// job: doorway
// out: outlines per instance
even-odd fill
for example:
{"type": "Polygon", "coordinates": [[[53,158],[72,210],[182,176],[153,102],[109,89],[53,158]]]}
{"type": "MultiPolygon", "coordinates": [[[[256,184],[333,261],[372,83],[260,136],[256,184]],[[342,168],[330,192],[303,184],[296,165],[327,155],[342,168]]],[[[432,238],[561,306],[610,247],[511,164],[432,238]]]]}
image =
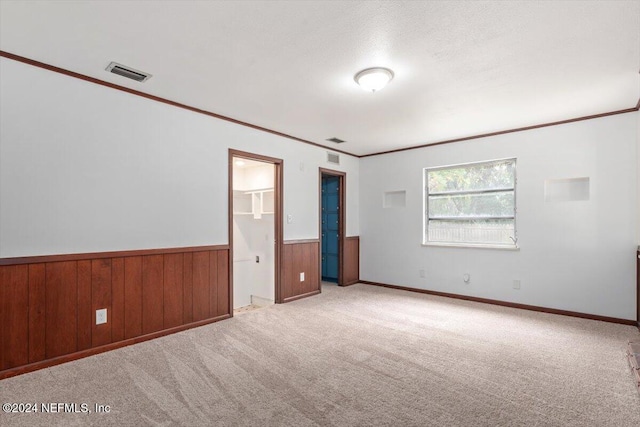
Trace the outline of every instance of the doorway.
{"type": "Polygon", "coordinates": [[[320,260],[322,282],[334,282],[339,285],[343,284],[344,225],[345,211],[345,173],[320,168],[320,225],[321,255],[320,260]]]}
{"type": "Polygon", "coordinates": [[[245,311],[252,308],[257,308],[279,302],[280,267],[280,259],[282,236],[282,208],[281,204],[282,176],[282,160],[238,151],[229,150],[229,235],[231,263],[232,306],[234,310],[245,311]]]}

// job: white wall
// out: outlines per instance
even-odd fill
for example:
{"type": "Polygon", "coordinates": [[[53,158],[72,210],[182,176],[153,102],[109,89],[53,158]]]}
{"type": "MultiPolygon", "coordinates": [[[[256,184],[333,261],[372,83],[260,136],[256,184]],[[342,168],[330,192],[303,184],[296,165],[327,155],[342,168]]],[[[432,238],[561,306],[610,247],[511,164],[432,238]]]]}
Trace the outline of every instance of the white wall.
{"type": "MultiPolygon", "coordinates": [[[[327,167],[326,150],[167,105],[0,57],[0,257],[10,257],[136,249],[228,244],[227,211],[228,149],[233,148],[284,159],[284,213],[293,215],[293,223],[284,225],[284,239],[318,238],[318,167],[327,167]]],[[[347,235],[358,235],[358,158],[341,155],[341,165],[335,169],[347,172],[347,235]]]]}
{"type": "Polygon", "coordinates": [[[635,319],[635,251],[638,222],[636,175],[638,167],[636,151],[638,113],[620,115],[492,137],[361,159],[360,169],[361,249],[361,279],[378,282],[629,319],[635,319]],[[511,157],[517,157],[517,231],[521,250],[515,251],[421,246],[423,197],[422,169],[428,167],[511,157]],[[591,193],[589,201],[553,203],[545,203],[543,191],[545,178],[590,177],[591,193]],[[407,190],[407,208],[382,209],[383,191],[407,190]],[[513,279],[521,280],[522,289],[513,290],[513,279]],[[464,284],[463,273],[471,274],[471,284],[464,284]],[[419,269],[427,271],[424,279],[419,278],[419,269]]]}
{"type": "Polygon", "coordinates": [[[240,167],[234,164],[233,171],[233,190],[249,191],[265,189],[270,188],[274,188],[275,168],[271,163],[264,163],[258,166],[240,167]]]}
{"type": "Polygon", "coordinates": [[[268,214],[259,219],[255,219],[252,215],[234,215],[233,225],[234,229],[234,260],[233,289],[234,309],[252,304],[251,296],[256,296],[266,300],[275,301],[275,276],[274,229],[274,215],[268,214]],[[255,262],[255,256],[259,257],[259,263],[255,262]]]}

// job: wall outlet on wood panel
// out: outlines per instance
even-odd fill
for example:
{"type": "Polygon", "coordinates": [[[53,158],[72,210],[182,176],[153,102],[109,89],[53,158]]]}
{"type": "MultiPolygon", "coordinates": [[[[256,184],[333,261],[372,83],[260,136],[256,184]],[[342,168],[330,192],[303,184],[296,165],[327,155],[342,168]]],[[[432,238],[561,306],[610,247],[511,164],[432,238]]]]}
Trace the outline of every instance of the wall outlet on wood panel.
{"type": "Polygon", "coordinates": [[[107,323],[107,309],[98,309],[100,310],[96,310],[96,325],[104,324],[107,323]]]}
{"type": "Polygon", "coordinates": [[[305,274],[306,273],[302,272],[300,274],[300,282],[304,282],[305,278],[305,274]]]}

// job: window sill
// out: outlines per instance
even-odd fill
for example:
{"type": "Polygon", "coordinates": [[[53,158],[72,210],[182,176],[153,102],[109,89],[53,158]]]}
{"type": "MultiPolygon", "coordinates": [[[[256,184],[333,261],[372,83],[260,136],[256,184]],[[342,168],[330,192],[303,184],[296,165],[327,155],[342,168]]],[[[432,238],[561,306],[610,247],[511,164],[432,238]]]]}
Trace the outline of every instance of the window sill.
{"type": "Polygon", "coordinates": [[[498,245],[484,244],[462,243],[455,243],[433,242],[428,242],[426,243],[422,243],[422,247],[442,247],[465,248],[492,249],[498,250],[513,251],[519,251],[520,247],[516,245],[512,246],[498,245]]]}

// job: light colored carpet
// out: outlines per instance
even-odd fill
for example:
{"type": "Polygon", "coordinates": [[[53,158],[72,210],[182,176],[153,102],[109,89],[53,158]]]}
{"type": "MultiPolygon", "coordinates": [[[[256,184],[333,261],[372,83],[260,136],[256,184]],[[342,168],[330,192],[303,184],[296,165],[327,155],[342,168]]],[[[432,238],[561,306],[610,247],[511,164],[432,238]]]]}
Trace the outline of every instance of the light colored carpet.
{"type": "Polygon", "coordinates": [[[264,307],[262,306],[252,304],[250,305],[249,305],[234,309],[234,315],[242,314],[250,311],[260,309],[264,307]]]}
{"type": "Polygon", "coordinates": [[[150,425],[221,426],[267,425],[320,426],[640,426],[640,402],[625,356],[626,342],[640,337],[634,327],[512,309],[357,284],[347,288],[325,286],[321,295],[282,305],[250,311],[232,319],[37,372],[0,381],[0,402],[67,402],[111,405],[109,414],[0,414],[1,426],[99,425],[128,426],[150,425]]]}

